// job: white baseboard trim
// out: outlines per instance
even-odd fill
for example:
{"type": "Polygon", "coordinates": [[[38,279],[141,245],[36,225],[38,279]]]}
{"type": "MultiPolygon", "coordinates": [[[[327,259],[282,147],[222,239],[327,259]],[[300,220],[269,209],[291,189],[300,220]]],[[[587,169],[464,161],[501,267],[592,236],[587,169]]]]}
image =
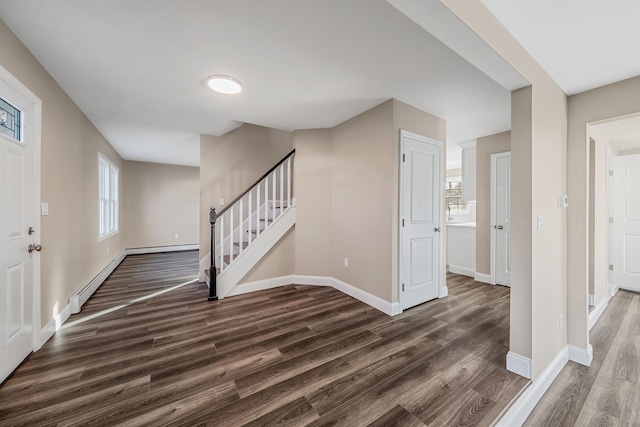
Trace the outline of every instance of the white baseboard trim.
{"type": "Polygon", "coordinates": [[[608,298],[603,298],[600,302],[589,314],[589,330],[591,330],[606,308],[608,304],[608,298]]]}
{"type": "Polygon", "coordinates": [[[290,284],[321,286],[330,286],[390,316],[394,316],[402,312],[399,302],[391,303],[356,287],[333,277],[325,276],[295,275],[287,275],[259,281],[249,282],[238,285],[232,289],[228,296],[239,295],[244,293],[253,292],[290,284]]]}
{"type": "Polygon", "coordinates": [[[588,297],[588,305],[591,306],[595,306],[595,295],[591,294],[589,294],[588,297]]]}
{"type": "Polygon", "coordinates": [[[390,316],[394,316],[401,313],[399,302],[391,303],[365,291],[333,277],[332,282],[332,286],[336,289],[375,308],[384,313],[390,316]]]}
{"type": "Polygon", "coordinates": [[[71,311],[70,304],[68,304],[41,329],[40,347],[45,344],[64,323],[71,315],[71,311]]]}
{"type": "Polygon", "coordinates": [[[74,292],[69,298],[69,306],[71,314],[76,314],[80,312],[82,306],[92,295],[107,278],[118,266],[123,261],[127,254],[127,250],[123,250],[112,260],[91,280],[85,285],[74,292]]]}
{"type": "Polygon", "coordinates": [[[546,391],[568,361],[568,348],[564,347],[554,358],[537,379],[531,383],[505,413],[503,417],[496,423],[496,427],[518,427],[522,425],[546,391]]]}
{"type": "Polygon", "coordinates": [[[519,375],[526,378],[531,379],[532,371],[532,359],[525,357],[513,352],[509,351],[507,355],[506,362],[506,368],[510,371],[519,375]]]}
{"type": "Polygon", "coordinates": [[[447,284],[443,284],[440,289],[439,293],[438,298],[444,298],[448,296],[448,286],[445,285],[447,284]]]}
{"type": "Polygon", "coordinates": [[[593,348],[591,344],[588,344],[587,350],[576,346],[568,345],[568,356],[570,360],[585,366],[590,366],[593,359],[593,348]]]}
{"type": "Polygon", "coordinates": [[[475,277],[475,269],[473,269],[465,267],[453,265],[449,265],[449,271],[452,273],[458,274],[470,277],[475,277]]]}
{"type": "Polygon", "coordinates": [[[491,276],[488,274],[481,273],[475,272],[474,276],[474,280],[482,283],[493,284],[495,284],[491,282],[491,276]]]}
{"type": "Polygon", "coordinates": [[[609,292],[609,298],[610,298],[616,295],[616,294],[620,288],[618,285],[614,284],[609,284],[608,290],[609,292]]]}
{"type": "Polygon", "coordinates": [[[240,284],[233,288],[227,296],[228,297],[253,292],[270,289],[278,287],[295,283],[294,275],[287,275],[268,279],[250,282],[240,284]]]}
{"type": "Polygon", "coordinates": [[[185,245],[180,245],[158,246],[153,247],[131,248],[126,248],[126,254],[128,255],[147,254],[169,252],[172,252],[194,250],[199,250],[199,244],[187,244],[185,245]]]}

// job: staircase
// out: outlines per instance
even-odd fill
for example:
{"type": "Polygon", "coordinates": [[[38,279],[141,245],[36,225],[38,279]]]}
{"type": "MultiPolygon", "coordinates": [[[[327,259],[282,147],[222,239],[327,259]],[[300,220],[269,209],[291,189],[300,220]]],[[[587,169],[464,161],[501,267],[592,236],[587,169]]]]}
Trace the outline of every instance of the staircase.
{"type": "Polygon", "coordinates": [[[251,186],[219,212],[211,207],[209,217],[211,226],[210,267],[205,273],[205,280],[209,288],[209,300],[216,300],[227,296],[239,282],[268,252],[287,232],[295,223],[295,204],[292,195],[292,161],[296,150],[293,150],[275,165],[251,186]]]}

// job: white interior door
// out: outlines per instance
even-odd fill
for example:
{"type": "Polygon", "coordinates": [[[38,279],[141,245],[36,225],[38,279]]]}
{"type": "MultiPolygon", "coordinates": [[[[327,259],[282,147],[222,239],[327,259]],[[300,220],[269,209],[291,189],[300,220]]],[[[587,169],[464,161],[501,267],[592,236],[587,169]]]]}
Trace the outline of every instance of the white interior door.
{"type": "Polygon", "coordinates": [[[640,192],[637,187],[640,182],[640,155],[616,157],[614,161],[614,205],[613,272],[613,284],[621,288],[640,292],[640,192]]]}
{"type": "Polygon", "coordinates": [[[493,231],[492,229],[494,244],[493,254],[494,260],[493,266],[495,273],[495,283],[500,285],[509,286],[511,282],[510,259],[511,197],[510,199],[511,192],[510,188],[511,178],[511,153],[501,153],[492,156],[492,169],[494,173],[492,178],[494,186],[493,195],[493,231]]]}
{"type": "Polygon", "coordinates": [[[441,162],[441,146],[438,142],[402,131],[401,138],[402,157],[400,170],[401,174],[400,212],[401,229],[400,278],[401,284],[400,303],[403,310],[438,297],[441,279],[441,201],[442,195],[441,162]]]}
{"type": "Polygon", "coordinates": [[[17,118],[11,115],[16,111],[0,113],[0,184],[0,382],[4,381],[34,348],[34,263],[33,259],[37,252],[29,253],[28,246],[35,243],[35,233],[29,233],[29,228],[34,226],[34,126],[34,105],[20,93],[0,75],[0,98],[11,106],[0,103],[6,110],[12,106],[20,110],[20,136],[11,131],[17,118]]]}

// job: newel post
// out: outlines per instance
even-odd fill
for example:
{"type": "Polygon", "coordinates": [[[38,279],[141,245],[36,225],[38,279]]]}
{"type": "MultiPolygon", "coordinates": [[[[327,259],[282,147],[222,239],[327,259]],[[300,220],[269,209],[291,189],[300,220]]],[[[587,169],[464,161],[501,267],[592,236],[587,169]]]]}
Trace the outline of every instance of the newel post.
{"type": "Polygon", "coordinates": [[[211,208],[209,217],[211,226],[211,237],[210,252],[211,256],[210,277],[209,295],[208,298],[209,301],[213,301],[218,300],[217,292],[216,288],[217,274],[215,263],[215,229],[216,215],[215,208],[211,208]]]}

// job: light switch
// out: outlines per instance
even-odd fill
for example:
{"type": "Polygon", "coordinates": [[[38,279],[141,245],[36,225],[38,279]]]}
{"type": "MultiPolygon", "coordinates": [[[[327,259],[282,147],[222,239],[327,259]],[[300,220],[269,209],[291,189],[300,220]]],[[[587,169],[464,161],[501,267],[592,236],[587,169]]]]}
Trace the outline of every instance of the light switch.
{"type": "Polygon", "coordinates": [[[49,212],[48,205],[48,203],[42,203],[41,206],[41,215],[44,216],[48,216],[49,212]]]}
{"type": "Polygon", "coordinates": [[[220,206],[224,206],[225,202],[224,198],[219,198],[219,204],[220,206]]]}
{"type": "Polygon", "coordinates": [[[542,231],[544,228],[544,215],[537,215],[537,229],[538,231],[542,231]]]}

